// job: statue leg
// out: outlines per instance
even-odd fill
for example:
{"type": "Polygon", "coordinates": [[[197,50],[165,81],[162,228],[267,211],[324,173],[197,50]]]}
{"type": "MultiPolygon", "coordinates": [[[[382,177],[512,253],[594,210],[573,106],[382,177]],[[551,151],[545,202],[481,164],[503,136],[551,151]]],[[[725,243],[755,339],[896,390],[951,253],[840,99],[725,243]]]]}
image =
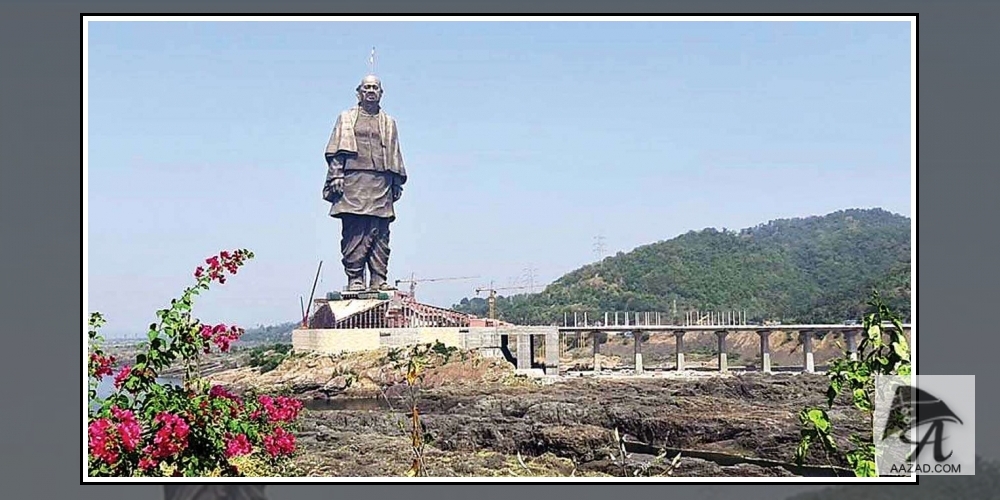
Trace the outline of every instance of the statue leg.
{"type": "Polygon", "coordinates": [[[372,229],[372,242],[368,260],[368,268],[370,275],[370,289],[375,290],[383,290],[388,288],[387,277],[388,261],[390,252],[389,241],[390,234],[388,218],[374,218],[372,229]]]}
{"type": "Polygon", "coordinates": [[[341,249],[343,258],[342,262],[348,280],[347,291],[360,291],[364,289],[364,274],[367,254],[369,249],[368,236],[370,230],[369,217],[345,214],[341,216],[342,222],[342,232],[341,249]]]}

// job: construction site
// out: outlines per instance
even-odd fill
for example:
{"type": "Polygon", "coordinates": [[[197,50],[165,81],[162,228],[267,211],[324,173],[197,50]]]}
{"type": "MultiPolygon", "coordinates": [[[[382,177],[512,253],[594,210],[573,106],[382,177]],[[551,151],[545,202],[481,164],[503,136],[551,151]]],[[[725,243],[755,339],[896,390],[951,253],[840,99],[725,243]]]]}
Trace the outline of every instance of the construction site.
{"type": "Polygon", "coordinates": [[[489,292],[490,317],[482,318],[448,309],[419,302],[416,298],[416,284],[420,283],[472,279],[467,277],[416,279],[412,277],[405,280],[396,280],[396,287],[403,283],[409,283],[408,291],[397,289],[355,292],[328,292],[325,297],[313,299],[311,310],[315,313],[304,315],[303,326],[309,329],[383,329],[406,328],[455,328],[509,326],[514,325],[495,319],[495,304],[497,291],[522,288],[518,287],[494,288],[477,288],[476,293],[489,292]]]}

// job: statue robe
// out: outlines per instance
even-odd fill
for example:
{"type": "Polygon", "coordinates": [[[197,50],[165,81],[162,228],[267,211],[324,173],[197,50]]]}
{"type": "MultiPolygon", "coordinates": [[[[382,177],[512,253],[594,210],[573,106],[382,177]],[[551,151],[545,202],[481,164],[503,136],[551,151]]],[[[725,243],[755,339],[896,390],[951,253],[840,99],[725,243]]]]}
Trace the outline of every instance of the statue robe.
{"type": "Polygon", "coordinates": [[[400,149],[395,120],[382,110],[369,121],[364,119],[359,107],[354,107],[341,113],[336,122],[325,152],[328,164],[327,187],[334,178],[343,179],[343,191],[338,194],[333,194],[324,189],[324,199],[332,203],[330,216],[339,217],[345,214],[373,216],[391,220],[395,220],[393,190],[406,183],[407,176],[400,149]]]}
{"type": "Polygon", "coordinates": [[[371,278],[368,288],[380,288],[386,286],[390,250],[389,243],[390,235],[389,224],[395,220],[394,204],[395,194],[408,179],[400,150],[395,120],[381,109],[375,116],[365,115],[358,105],[341,113],[336,122],[325,152],[328,170],[323,196],[331,204],[330,215],[342,220],[341,254],[349,290],[364,289],[364,275],[366,268],[371,278]],[[335,178],[343,181],[341,193],[332,192],[330,184],[335,178]]]}

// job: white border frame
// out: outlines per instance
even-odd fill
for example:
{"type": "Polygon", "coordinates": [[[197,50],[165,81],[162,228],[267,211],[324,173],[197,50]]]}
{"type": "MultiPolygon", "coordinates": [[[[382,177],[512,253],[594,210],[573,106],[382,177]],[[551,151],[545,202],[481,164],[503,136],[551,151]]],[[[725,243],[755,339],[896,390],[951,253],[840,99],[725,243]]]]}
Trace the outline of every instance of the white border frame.
{"type": "MultiPolygon", "coordinates": [[[[83,308],[84,314],[83,349],[83,394],[87,394],[88,336],[88,235],[88,81],[89,22],[152,22],[175,21],[224,22],[432,22],[507,21],[536,22],[636,22],[641,21],[692,22],[910,22],[911,136],[911,349],[913,360],[913,374],[918,374],[917,359],[917,231],[916,183],[917,179],[917,15],[867,16],[776,16],[772,15],[714,16],[695,15],[687,16],[454,16],[270,16],[266,15],[254,16],[128,16],[82,15],[83,173],[83,308]]],[[[443,478],[375,477],[267,477],[268,484],[323,483],[358,483],[366,480],[382,483],[479,483],[488,482],[498,484],[538,483],[659,484],[715,483],[724,484],[767,484],[916,483],[916,475],[907,477],[867,479],[854,477],[838,478],[781,477],[679,477],[653,478],[529,477],[493,478],[469,477],[443,478]]],[[[89,477],[87,468],[88,454],[87,440],[88,410],[86,399],[83,405],[82,482],[86,484],[114,483],[149,484],[204,482],[218,484],[260,483],[262,478],[177,478],[89,477]]]]}

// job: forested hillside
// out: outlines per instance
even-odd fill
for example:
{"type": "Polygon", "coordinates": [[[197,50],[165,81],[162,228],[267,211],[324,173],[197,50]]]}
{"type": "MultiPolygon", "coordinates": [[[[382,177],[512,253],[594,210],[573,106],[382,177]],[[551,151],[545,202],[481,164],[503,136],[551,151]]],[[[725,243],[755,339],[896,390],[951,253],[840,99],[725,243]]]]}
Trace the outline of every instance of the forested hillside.
{"type": "MultiPolygon", "coordinates": [[[[560,321],[565,311],[661,311],[683,317],[684,310],[746,310],[751,321],[836,323],[859,318],[872,288],[877,287],[892,308],[908,319],[910,309],[911,219],[879,209],[851,209],[820,216],[777,220],[739,231],[710,229],[692,231],[669,240],[642,246],[568,273],[539,293],[498,298],[498,317],[509,321],[534,323],[560,321]]],[[[452,308],[482,316],[488,314],[485,298],[464,299],[452,308]]]]}
{"type": "Polygon", "coordinates": [[[291,334],[294,329],[299,326],[299,322],[288,322],[280,324],[266,326],[260,325],[256,327],[247,329],[240,339],[240,343],[253,344],[287,343],[291,343],[291,334]]]}

